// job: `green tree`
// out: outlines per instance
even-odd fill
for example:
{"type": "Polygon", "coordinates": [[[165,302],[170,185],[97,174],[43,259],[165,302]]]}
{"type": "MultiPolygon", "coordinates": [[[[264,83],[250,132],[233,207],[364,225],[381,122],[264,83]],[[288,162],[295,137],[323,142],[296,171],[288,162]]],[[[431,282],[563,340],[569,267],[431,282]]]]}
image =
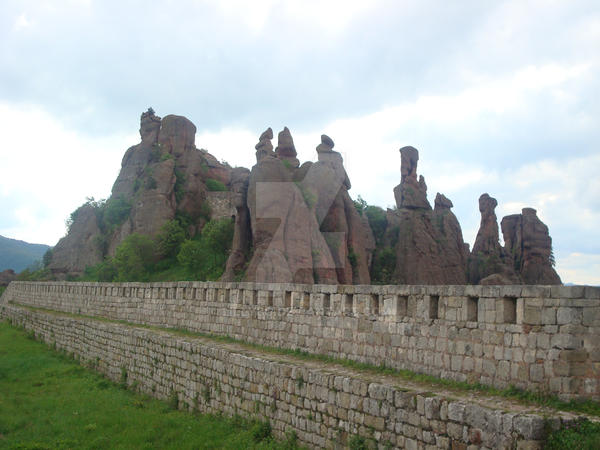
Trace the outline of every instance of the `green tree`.
{"type": "Polygon", "coordinates": [[[167,222],[162,226],[160,231],[156,238],[156,244],[157,256],[168,259],[174,259],[179,252],[181,245],[186,238],[186,232],[178,220],[174,219],[167,222]]]}
{"type": "Polygon", "coordinates": [[[185,240],[181,246],[181,249],[177,257],[178,262],[195,278],[203,280],[216,280],[222,275],[230,250],[233,237],[233,230],[234,228],[232,219],[220,219],[208,222],[204,227],[199,240],[185,240]]]}
{"type": "Polygon", "coordinates": [[[113,261],[117,274],[116,281],[147,281],[155,263],[155,244],[152,238],[148,236],[135,233],[130,235],[117,247],[115,256],[113,261]]]}
{"type": "Polygon", "coordinates": [[[368,205],[364,210],[367,217],[375,238],[377,245],[382,245],[384,239],[385,233],[387,226],[387,219],[385,211],[381,208],[376,206],[368,205]]]}

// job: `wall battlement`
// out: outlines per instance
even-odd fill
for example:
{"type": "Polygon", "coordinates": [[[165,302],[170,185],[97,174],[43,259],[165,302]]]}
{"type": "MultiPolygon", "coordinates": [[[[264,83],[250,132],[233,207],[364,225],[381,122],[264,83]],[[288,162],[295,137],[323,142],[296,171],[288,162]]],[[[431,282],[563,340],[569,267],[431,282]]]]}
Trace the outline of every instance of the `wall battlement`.
{"type": "Polygon", "coordinates": [[[561,399],[590,398],[600,401],[600,288],[577,286],[366,286],[233,283],[203,282],[124,283],[12,282],[1,298],[0,305],[7,302],[59,311],[128,321],[133,323],[179,328],[221,335],[265,345],[296,349],[419,372],[454,380],[476,382],[503,388],[510,385],[557,394],[561,399]]]}

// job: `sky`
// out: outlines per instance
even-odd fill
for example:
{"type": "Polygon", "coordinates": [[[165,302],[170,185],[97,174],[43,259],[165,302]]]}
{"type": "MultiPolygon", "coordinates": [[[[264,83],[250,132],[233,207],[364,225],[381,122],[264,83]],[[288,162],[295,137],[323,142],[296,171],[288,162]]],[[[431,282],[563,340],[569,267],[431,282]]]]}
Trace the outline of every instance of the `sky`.
{"type": "Polygon", "coordinates": [[[466,241],[473,245],[479,224],[478,197],[485,192],[498,199],[497,219],[532,206],[551,231],[557,270],[563,282],[600,285],[600,3],[596,0],[493,1],[369,0],[252,0],[187,1],[2,0],[0,8],[0,236],[53,245],[66,233],[65,218],[89,197],[108,198],[125,150],[139,142],[139,116],[151,105],[159,116],[174,114],[187,116],[197,127],[196,146],[235,166],[251,167],[255,162],[254,146],[263,130],[290,127],[301,161],[315,160],[321,133],[328,133],[343,156],[352,185],[351,196],[385,208],[394,205],[393,188],[400,182],[400,148],[409,144],[420,150],[418,173],[426,178],[430,203],[439,191],[451,199],[466,241]]]}

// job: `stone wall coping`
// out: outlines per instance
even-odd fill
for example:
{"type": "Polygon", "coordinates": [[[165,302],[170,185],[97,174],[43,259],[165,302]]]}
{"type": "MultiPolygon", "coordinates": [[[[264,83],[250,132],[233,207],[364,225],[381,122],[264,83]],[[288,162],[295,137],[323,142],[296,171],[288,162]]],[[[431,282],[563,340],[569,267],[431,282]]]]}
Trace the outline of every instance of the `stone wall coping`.
{"type": "Polygon", "coordinates": [[[123,282],[119,283],[50,281],[45,282],[19,281],[13,281],[12,283],[24,285],[77,286],[84,286],[154,288],[205,288],[268,291],[280,292],[284,291],[294,292],[342,294],[385,295],[433,295],[463,297],[477,297],[498,298],[502,297],[560,299],[579,299],[600,300],[600,287],[579,285],[568,286],[514,285],[485,286],[481,285],[337,285],[278,283],[179,281],[169,282],[123,282]]]}

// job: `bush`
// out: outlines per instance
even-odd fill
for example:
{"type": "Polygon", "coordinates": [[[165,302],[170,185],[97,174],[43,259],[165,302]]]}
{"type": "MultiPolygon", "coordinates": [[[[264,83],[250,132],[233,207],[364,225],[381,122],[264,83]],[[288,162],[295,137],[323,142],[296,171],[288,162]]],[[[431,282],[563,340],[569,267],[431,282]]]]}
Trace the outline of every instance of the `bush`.
{"type": "Polygon", "coordinates": [[[358,200],[353,200],[353,201],[355,208],[361,217],[363,213],[367,207],[368,206],[366,201],[359,195],[357,199],[358,200]]]}
{"type": "Polygon", "coordinates": [[[550,434],[544,448],[551,450],[573,449],[584,450],[594,450],[600,448],[600,424],[591,422],[587,419],[580,419],[565,425],[558,430],[550,434]]]}
{"type": "Polygon", "coordinates": [[[386,247],[384,248],[378,248],[375,253],[371,271],[371,278],[373,283],[385,284],[389,284],[393,283],[393,276],[396,266],[396,256],[393,248],[386,247]]]}
{"type": "Polygon", "coordinates": [[[226,186],[221,182],[217,180],[211,178],[207,178],[205,182],[208,191],[226,191],[228,190],[226,186]]]}
{"type": "Polygon", "coordinates": [[[186,237],[186,233],[178,220],[174,219],[167,222],[162,226],[160,231],[156,238],[156,244],[157,256],[164,258],[175,258],[179,252],[180,248],[186,237]]]}
{"type": "Polygon", "coordinates": [[[94,266],[86,267],[82,280],[87,281],[112,282],[117,279],[118,272],[113,260],[110,258],[94,266]]]}
{"type": "Polygon", "coordinates": [[[270,438],[272,431],[270,423],[267,421],[263,422],[257,422],[252,426],[251,433],[254,441],[258,443],[270,438]]]}
{"type": "Polygon", "coordinates": [[[102,219],[107,228],[112,229],[122,224],[129,216],[132,207],[131,203],[125,200],[123,196],[120,196],[116,198],[111,198],[105,202],[103,206],[102,219]]]}
{"type": "Polygon", "coordinates": [[[368,219],[369,224],[373,232],[377,245],[382,245],[384,239],[385,233],[387,226],[387,219],[385,211],[382,208],[375,206],[368,205],[364,211],[368,219]]]}
{"type": "Polygon", "coordinates": [[[229,219],[221,219],[208,222],[204,227],[199,240],[187,240],[182,243],[181,248],[177,257],[178,262],[195,278],[203,280],[217,280],[223,273],[230,249],[233,237],[233,221],[229,219]]]}
{"type": "Polygon", "coordinates": [[[154,241],[148,236],[135,233],[128,236],[117,248],[115,256],[113,260],[117,275],[116,281],[147,281],[155,263],[155,250],[154,241]]]}

